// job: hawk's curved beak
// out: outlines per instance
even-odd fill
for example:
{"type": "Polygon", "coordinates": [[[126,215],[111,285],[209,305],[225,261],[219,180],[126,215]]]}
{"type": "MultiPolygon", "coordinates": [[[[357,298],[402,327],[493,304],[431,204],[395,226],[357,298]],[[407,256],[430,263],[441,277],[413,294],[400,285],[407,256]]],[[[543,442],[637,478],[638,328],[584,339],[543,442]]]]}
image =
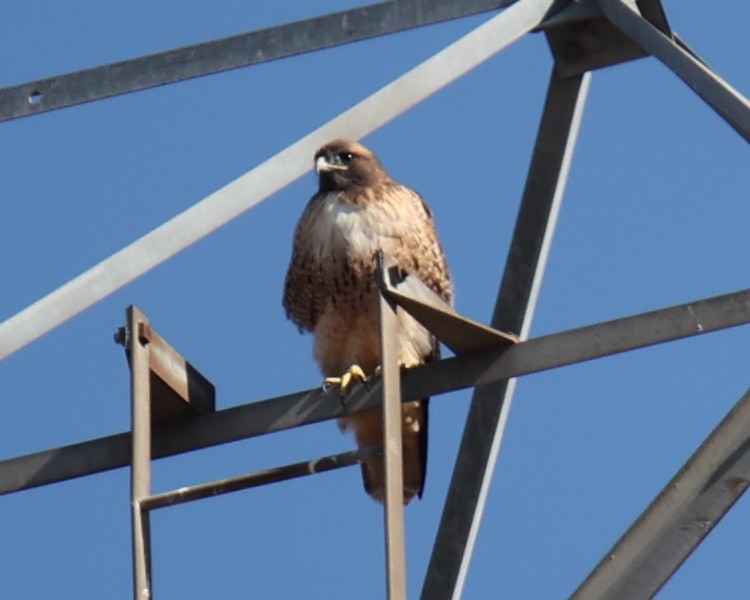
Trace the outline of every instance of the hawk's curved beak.
{"type": "Polygon", "coordinates": [[[315,169],[317,174],[320,174],[322,172],[327,172],[345,170],[348,168],[344,165],[339,163],[329,161],[327,156],[322,155],[317,158],[315,162],[315,169]]]}

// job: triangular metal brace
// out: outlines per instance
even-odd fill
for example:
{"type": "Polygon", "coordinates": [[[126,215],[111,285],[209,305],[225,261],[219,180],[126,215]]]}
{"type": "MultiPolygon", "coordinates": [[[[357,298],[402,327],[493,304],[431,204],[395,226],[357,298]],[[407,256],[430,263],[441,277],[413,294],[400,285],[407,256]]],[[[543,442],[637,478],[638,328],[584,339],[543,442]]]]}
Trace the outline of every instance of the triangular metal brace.
{"type": "Polygon", "coordinates": [[[497,330],[461,315],[457,312],[417,277],[402,272],[393,258],[381,253],[379,257],[380,271],[378,283],[384,295],[397,304],[426,328],[440,341],[456,354],[459,354],[496,347],[509,346],[519,341],[517,336],[497,330]]]}

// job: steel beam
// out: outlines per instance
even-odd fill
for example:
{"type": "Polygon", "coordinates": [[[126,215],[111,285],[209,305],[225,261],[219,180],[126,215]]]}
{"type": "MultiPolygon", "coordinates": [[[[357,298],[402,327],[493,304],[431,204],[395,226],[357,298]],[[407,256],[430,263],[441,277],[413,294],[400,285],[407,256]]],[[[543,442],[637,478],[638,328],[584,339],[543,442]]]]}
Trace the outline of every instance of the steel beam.
{"type": "Polygon", "coordinates": [[[325,472],[361,463],[369,460],[382,458],[382,447],[368,447],[338,454],[268,469],[261,471],[188,487],[184,487],[171,491],[153,495],[141,501],[141,508],[145,511],[149,511],[221,495],[242,490],[325,472]]]}
{"type": "Polygon", "coordinates": [[[747,141],[750,141],[750,101],[717,75],[700,59],[660,31],[621,0],[598,0],[604,14],[610,21],[637,44],[660,60],[668,67],[747,141]]]}
{"type": "Polygon", "coordinates": [[[462,316],[458,313],[420,280],[412,275],[401,276],[397,266],[385,271],[381,285],[384,293],[403,308],[441,342],[456,354],[460,354],[485,349],[507,346],[518,341],[517,336],[507,334],[462,316]]]}
{"type": "MultiPolygon", "coordinates": [[[[192,45],[23,83],[0,89],[0,122],[33,115],[191,79],[356,42],[504,8],[519,0],[391,0],[192,45]]],[[[544,29],[600,12],[594,0],[584,2],[571,2],[568,10],[540,26],[544,29]]]]}
{"type": "Polygon", "coordinates": [[[750,389],[745,394],[650,505],[608,553],[573,595],[574,600],[609,600],[653,597],[719,522],[750,485],[750,389]]]}
{"type": "MultiPolygon", "coordinates": [[[[493,328],[514,333],[524,340],[528,335],[566,182],[590,79],[589,74],[563,79],[553,70],[526,184],[492,321],[493,328]]],[[[506,379],[478,386],[474,393],[421,596],[425,600],[457,598],[461,595],[511,404],[516,380],[506,379]]],[[[505,352],[511,354],[515,346],[505,352]]]]}
{"type": "MultiPolygon", "coordinates": [[[[404,402],[503,380],[750,323],[750,289],[734,293],[537,338],[515,344],[506,349],[488,349],[438,361],[402,372],[402,398],[404,402]]],[[[325,392],[317,388],[230,408],[159,428],[153,440],[152,459],[161,458],[335,418],[378,407],[381,399],[381,383],[376,380],[368,388],[362,387],[353,390],[344,410],[337,390],[325,392]]],[[[0,495],[15,492],[130,465],[131,449],[130,433],[126,432],[0,461],[0,495]]]]}
{"type": "Polygon", "coordinates": [[[212,74],[263,63],[296,55],[377,37],[505,7],[517,0],[402,0],[378,3],[171,50],[0,89],[0,122],[212,74]]]}
{"type": "Polygon", "coordinates": [[[151,596],[151,574],[150,523],[149,514],[141,506],[141,501],[151,495],[151,392],[150,381],[151,377],[149,340],[147,335],[148,322],[143,314],[136,308],[132,306],[128,310],[128,326],[129,334],[128,345],[130,356],[131,384],[132,436],[131,489],[131,513],[134,589],[134,600],[149,600],[151,596]]]}
{"type": "Polygon", "coordinates": [[[663,33],[669,36],[673,35],[665,12],[663,8],[661,0],[635,0],[635,3],[642,16],[663,33]]]}
{"type": "MultiPolygon", "coordinates": [[[[148,346],[151,423],[152,427],[179,419],[215,411],[215,387],[155,331],[148,324],[146,319],[138,334],[144,339],[148,339],[148,346]]],[[[126,355],[131,363],[130,333],[129,325],[119,329],[114,336],[115,342],[126,347],[126,355]]],[[[128,323],[131,319],[129,315],[135,310],[143,319],[147,318],[135,307],[129,307],[126,312],[128,323]]]]}
{"type": "Polygon", "coordinates": [[[359,138],[375,130],[480,64],[539,25],[555,4],[557,0],[520,0],[408,72],[263,163],[42,298],[0,324],[0,361],[124,286],[240,215],[307,172],[312,166],[311,158],[316,148],[336,137],[359,138]]]}
{"type": "Polygon", "coordinates": [[[399,357],[400,352],[398,306],[384,294],[384,280],[387,276],[383,254],[379,253],[379,263],[378,276],[380,280],[379,306],[380,328],[380,342],[383,403],[382,410],[384,469],[385,483],[384,518],[387,589],[387,600],[405,600],[406,595],[405,541],[404,526],[404,490],[403,473],[402,414],[399,357]]]}

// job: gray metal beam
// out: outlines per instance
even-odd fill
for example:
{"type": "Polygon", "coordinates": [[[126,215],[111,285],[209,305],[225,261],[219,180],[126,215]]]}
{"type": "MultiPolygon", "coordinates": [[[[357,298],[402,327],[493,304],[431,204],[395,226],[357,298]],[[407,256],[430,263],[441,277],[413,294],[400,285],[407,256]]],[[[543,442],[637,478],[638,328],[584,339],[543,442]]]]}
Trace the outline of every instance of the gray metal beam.
{"type": "Polygon", "coordinates": [[[640,11],[641,15],[663,33],[670,36],[672,35],[671,29],[665,12],[663,8],[661,0],[635,0],[636,5],[640,11]]]}
{"type": "Polygon", "coordinates": [[[385,482],[384,515],[387,600],[405,600],[406,593],[404,505],[403,457],[401,392],[399,358],[399,307],[383,293],[384,281],[387,277],[383,254],[379,253],[379,263],[378,276],[380,280],[379,307],[380,333],[380,344],[382,377],[381,382],[383,397],[382,412],[383,434],[383,455],[385,482]]]}
{"type": "Polygon", "coordinates": [[[0,122],[199,77],[363,40],[505,7],[517,0],[402,0],[378,3],[176,49],[0,89],[0,122]]]}
{"type": "Polygon", "coordinates": [[[555,4],[555,0],[520,0],[408,72],[258,166],[155,229],[27,307],[0,324],[0,360],[8,356],[142,275],[243,213],[304,174],[312,167],[311,158],[316,148],[337,137],[359,138],[370,133],[463,75],[539,25],[555,4]]]}
{"type": "MultiPolygon", "coordinates": [[[[492,321],[493,328],[517,334],[521,340],[528,336],[579,129],[591,74],[563,79],[553,70],[527,180],[492,321]]],[[[511,404],[516,380],[502,379],[491,382],[482,381],[475,391],[469,411],[443,513],[421,595],[424,600],[457,598],[461,595],[511,404]]],[[[505,356],[512,356],[522,343],[507,349],[505,356]]]]}
{"type": "MultiPolygon", "coordinates": [[[[551,369],[675,340],[750,323],[750,289],[739,292],[550,335],[515,344],[504,350],[489,349],[435,362],[402,372],[402,401],[408,401],[551,369]]],[[[324,391],[316,388],[207,414],[185,422],[157,429],[153,438],[152,457],[156,459],[335,418],[377,407],[381,397],[381,383],[374,380],[367,389],[363,386],[353,390],[344,409],[337,390],[324,391]]],[[[124,433],[0,461],[0,495],[71,479],[130,465],[130,432],[124,433]]]]}
{"type": "Polygon", "coordinates": [[[141,501],[141,508],[145,511],[149,511],[261,486],[329,471],[361,463],[368,460],[382,458],[382,447],[368,447],[283,466],[188,487],[184,487],[171,491],[153,495],[141,501]]]}
{"type": "Polygon", "coordinates": [[[648,56],[646,52],[618,29],[603,15],[597,0],[583,0],[574,4],[568,9],[560,12],[545,22],[551,27],[545,27],[546,36],[554,58],[557,72],[563,78],[579,75],[616,64],[648,56]],[[574,9],[582,18],[575,20],[570,18],[574,9]]]}
{"type": "Polygon", "coordinates": [[[617,543],[613,547],[573,595],[574,600],[609,600],[653,597],[712,530],[750,485],[750,389],[740,400],[617,543]]]}
{"type": "Polygon", "coordinates": [[[151,573],[150,518],[148,512],[142,509],[140,502],[151,494],[151,449],[152,445],[151,424],[151,366],[149,340],[146,334],[148,322],[144,315],[132,305],[127,312],[129,336],[128,342],[131,376],[131,422],[132,444],[131,481],[131,515],[134,600],[149,600],[151,596],[151,573]]]}
{"type": "Polygon", "coordinates": [[[621,0],[598,0],[604,14],[611,22],[645,50],[653,55],[665,64],[746,140],[750,142],[750,101],[713,72],[702,60],[665,35],[621,0]]]}
{"type": "Polygon", "coordinates": [[[443,344],[456,354],[506,346],[518,342],[517,336],[507,334],[462,316],[419,279],[411,275],[402,276],[396,267],[383,271],[382,289],[387,296],[401,306],[443,344]]]}

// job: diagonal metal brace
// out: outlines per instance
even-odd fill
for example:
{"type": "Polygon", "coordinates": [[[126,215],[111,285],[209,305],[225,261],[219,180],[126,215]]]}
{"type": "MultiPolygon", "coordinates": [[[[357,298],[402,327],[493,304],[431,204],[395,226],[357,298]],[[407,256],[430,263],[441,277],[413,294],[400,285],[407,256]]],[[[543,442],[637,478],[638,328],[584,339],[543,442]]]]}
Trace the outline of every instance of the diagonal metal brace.
{"type": "Polygon", "coordinates": [[[389,0],[240,34],[38,80],[0,89],[0,122],[36,114],[226,71],[260,64],[301,54],[351,43],[506,7],[517,0],[474,0],[470,1],[422,0],[399,1],[389,0]]]}
{"type": "Polygon", "coordinates": [[[574,600],[608,600],[653,597],[712,530],[743,494],[750,484],[750,389],[733,408],[623,536],[605,556],[572,596],[574,600]]]}
{"type": "Polygon", "coordinates": [[[646,51],[652,54],[667,66],[733,128],[746,140],[750,142],[750,101],[717,75],[681,41],[675,41],[658,29],[621,0],[598,0],[604,14],[614,25],[646,51]]]}
{"type": "Polygon", "coordinates": [[[382,278],[379,282],[384,294],[413,317],[456,354],[511,345],[519,341],[517,336],[499,331],[463,316],[458,313],[418,278],[400,271],[394,259],[384,256],[383,261],[384,268],[382,278]]]}

